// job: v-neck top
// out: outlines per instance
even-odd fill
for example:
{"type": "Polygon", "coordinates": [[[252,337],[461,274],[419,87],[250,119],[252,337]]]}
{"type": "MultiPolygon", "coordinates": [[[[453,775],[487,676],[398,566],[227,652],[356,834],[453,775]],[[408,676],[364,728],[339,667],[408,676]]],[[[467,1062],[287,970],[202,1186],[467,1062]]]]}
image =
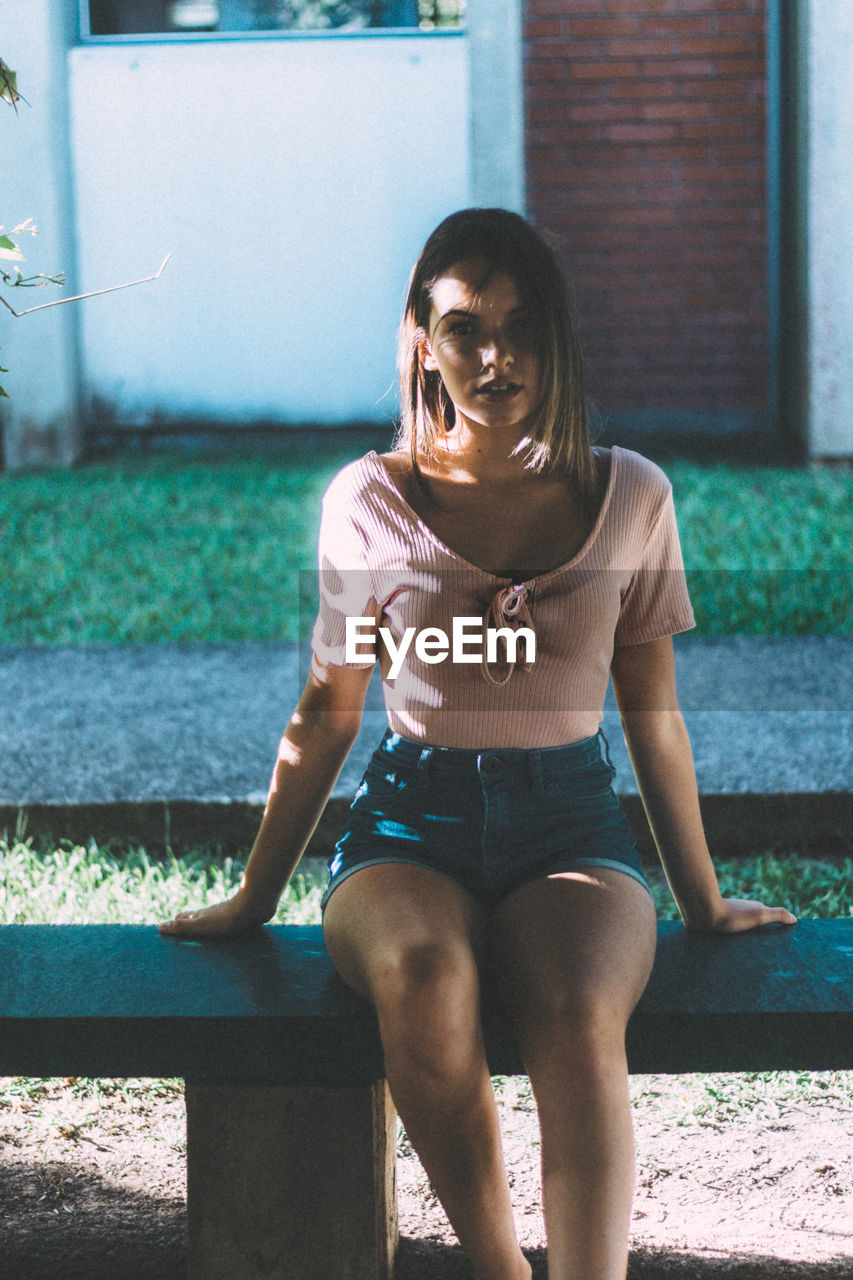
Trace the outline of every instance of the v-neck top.
{"type": "Polygon", "coordinates": [[[694,621],[685,580],[670,483],[658,466],[634,451],[613,446],[608,480],[597,517],[583,545],[568,562],[518,583],[472,564],[441,540],[403,497],[375,451],[339,471],[324,495],[319,542],[319,612],[311,643],[320,662],[345,666],[348,617],[352,640],[359,631],[357,667],[380,662],[389,725],[394,732],[429,745],[482,749],[552,747],[594,735],[599,727],[614,647],[651,641],[692,628],[694,621]],[[514,656],[498,638],[492,662],[485,662],[487,632],[521,627],[534,638],[519,635],[514,656]],[[408,647],[392,675],[393,658],[408,637],[408,647]],[[454,619],[460,640],[454,651],[454,619]]]}

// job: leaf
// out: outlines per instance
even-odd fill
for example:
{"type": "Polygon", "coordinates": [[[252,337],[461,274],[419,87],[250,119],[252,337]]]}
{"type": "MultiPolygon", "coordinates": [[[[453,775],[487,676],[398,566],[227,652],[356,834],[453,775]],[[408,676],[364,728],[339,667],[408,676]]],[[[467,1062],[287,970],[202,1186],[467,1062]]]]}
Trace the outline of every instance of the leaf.
{"type": "Polygon", "coordinates": [[[17,88],[17,73],[13,72],[0,58],[0,100],[4,100],[14,106],[20,97],[17,88]]]}
{"type": "Polygon", "coordinates": [[[0,259],[15,261],[26,261],[25,257],[17,246],[8,236],[0,235],[0,259]]]}

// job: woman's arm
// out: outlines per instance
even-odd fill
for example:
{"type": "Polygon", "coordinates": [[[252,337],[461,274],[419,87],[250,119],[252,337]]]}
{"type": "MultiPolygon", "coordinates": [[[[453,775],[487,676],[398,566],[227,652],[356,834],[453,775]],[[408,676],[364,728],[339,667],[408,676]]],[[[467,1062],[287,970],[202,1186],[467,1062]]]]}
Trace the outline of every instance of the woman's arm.
{"type": "Polygon", "coordinates": [[[671,637],[647,643],[620,647],[614,651],[611,673],[625,737],[643,803],[670,887],[686,927],[695,931],[737,932],[772,922],[792,924],[796,918],[784,908],[770,908],[758,902],[722,898],[702,825],[693,761],[687,732],[677,701],[671,637]]]}
{"type": "Polygon", "coordinates": [[[308,681],[281,741],[263,818],[238,892],[227,901],[202,910],[179,913],[173,921],[160,925],[160,932],[179,937],[212,937],[239,933],[271,919],[283,891],[325,806],[326,800],[358,732],[371,669],[321,665],[315,657],[308,681]]]}

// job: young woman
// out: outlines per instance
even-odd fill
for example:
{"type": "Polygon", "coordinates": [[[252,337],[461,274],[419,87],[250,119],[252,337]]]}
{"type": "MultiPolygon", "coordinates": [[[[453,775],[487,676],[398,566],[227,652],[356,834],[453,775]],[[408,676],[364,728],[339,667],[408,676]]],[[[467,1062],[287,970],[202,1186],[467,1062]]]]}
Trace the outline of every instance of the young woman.
{"type": "Polygon", "coordinates": [[[401,333],[402,430],[393,453],[370,454],[342,470],[326,493],[320,539],[321,609],[314,632],[312,673],[281,744],[265,814],[239,892],[224,904],[178,916],[163,931],[181,937],[223,936],[270,920],[358,730],[374,652],[381,663],[390,728],[370,762],[333,861],[323,909],[327,947],[343,979],[377,1008],[390,1089],[403,1122],[479,1280],[529,1280],[531,1272],[516,1237],[478,1011],[481,974],[498,985],[512,1016],[538,1107],[550,1280],[623,1280],[634,1172],[624,1039],[626,1024],[651,972],[656,936],[655,914],[638,856],[612,789],[612,766],[599,728],[607,678],[612,677],[631,759],[669,883],[687,928],[727,933],[795,919],[786,909],[721,898],[702,828],[690,748],[675,694],[671,634],[692,626],[669,484],[658,467],[630,450],[590,446],[579,345],[567,291],[554,253],[526,221],[504,210],[473,209],[450,216],[432,233],[413,271],[401,333]]]}

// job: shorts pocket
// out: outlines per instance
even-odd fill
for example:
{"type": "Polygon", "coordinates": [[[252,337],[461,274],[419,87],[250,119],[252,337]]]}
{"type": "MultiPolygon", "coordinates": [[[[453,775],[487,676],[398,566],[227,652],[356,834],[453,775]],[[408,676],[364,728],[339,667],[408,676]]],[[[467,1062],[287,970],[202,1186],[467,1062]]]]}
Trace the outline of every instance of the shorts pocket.
{"type": "Polygon", "coordinates": [[[579,801],[604,799],[610,792],[615,769],[602,758],[580,768],[553,768],[548,770],[543,779],[544,792],[564,799],[579,801]]]}
{"type": "Polygon", "coordinates": [[[356,794],[356,799],[363,795],[389,798],[404,791],[410,793],[416,789],[420,775],[416,763],[405,764],[374,757],[368,763],[363,779],[356,794]]]}

